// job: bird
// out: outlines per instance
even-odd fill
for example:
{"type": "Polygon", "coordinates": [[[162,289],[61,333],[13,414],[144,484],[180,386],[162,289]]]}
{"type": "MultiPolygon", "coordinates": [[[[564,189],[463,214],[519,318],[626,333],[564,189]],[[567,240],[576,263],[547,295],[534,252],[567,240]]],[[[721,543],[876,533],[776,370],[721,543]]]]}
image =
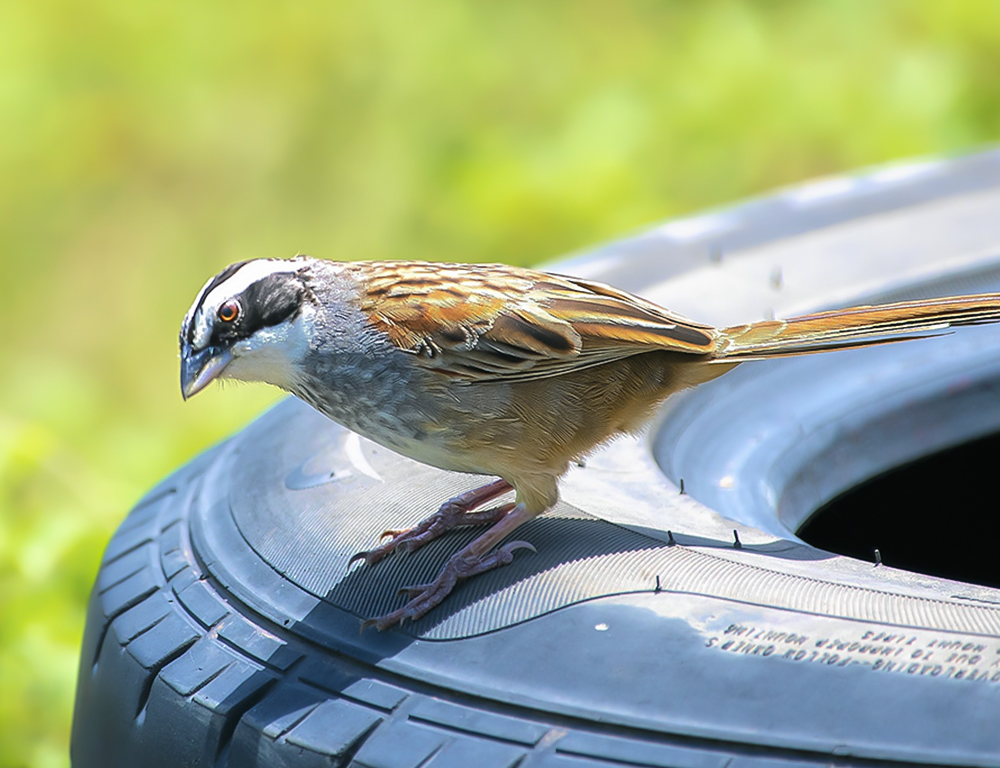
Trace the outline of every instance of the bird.
{"type": "Polygon", "coordinates": [[[385,531],[375,546],[350,558],[371,567],[396,552],[415,550],[458,526],[487,525],[483,533],[449,558],[434,581],[400,588],[407,600],[400,608],[362,623],[382,630],[423,617],[450,594],[459,581],[510,563],[518,549],[535,550],[526,540],[505,541],[519,526],[552,508],[558,498],[558,482],[568,467],[613,438],[641,430],[665,397],[719,377],[744,362],[857,348],[934,335],[947,327],[1000,321],[1000,294],[982,294],[849,308],[723,327],[696,322],[631,293],[595,281],[507,265],[396,261],[336,261],[297,256],[291,259],[261,258],[232,263],[204,285],[185,316],[180,330],[181,390],[185,401],[217,379],[264,382],[293,394],[335,422],[395,452],[437,468],[498,478],[448,500],[414,528],[385,531]],[[513,490],[513,501],[495,503],[513,490]]]}

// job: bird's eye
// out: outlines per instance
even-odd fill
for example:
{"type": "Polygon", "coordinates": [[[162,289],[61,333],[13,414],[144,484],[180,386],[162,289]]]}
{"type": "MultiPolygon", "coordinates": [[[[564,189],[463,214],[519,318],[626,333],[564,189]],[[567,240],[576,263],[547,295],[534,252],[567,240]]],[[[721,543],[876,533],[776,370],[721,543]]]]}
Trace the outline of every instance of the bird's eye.
{"type": "Polygon", "coordinates": [[[230,300],[220,306],[218,312],[218,316],[221,321],[228,323],[232,322],[238,317],[240,309],[239,304],[234,300],[230,300]]]}

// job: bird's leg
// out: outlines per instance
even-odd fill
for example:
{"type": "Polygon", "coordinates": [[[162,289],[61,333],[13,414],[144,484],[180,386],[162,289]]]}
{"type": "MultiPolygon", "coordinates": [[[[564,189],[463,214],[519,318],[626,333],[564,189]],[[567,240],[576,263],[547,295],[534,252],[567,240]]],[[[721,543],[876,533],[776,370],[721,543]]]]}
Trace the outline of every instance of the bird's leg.
{"type": "Polygon", "coordinates": [[[371,550],[357,553],[349,560],[349,565],[362,558],[369,565],[373,565],[399,549],[412,552],[455,527],[495,523],[503,518],[514,505],[509,504],[477,512],[472,510],[511,490],[512,486],[507,481],[500,479],[486,485],[463,493],[447,501],[433,514],[411,529],[399,530],[388,530],[382,533],[380,539],[391,537],[390,541],[371,550]]]}
{"type": "Polygon", "coordinates": [[[400,592],[412,598],[403,607],[379,618],[363,622],[362,629],[373,626],[383,630],[397,623],[418,619],[444,600],[454,588],[458,581],[510,563],[516,550],[522,548],[536,551],[529,542],[519,541],[510,542],[493,551],[495,545],[522,524],[536,517],[537,513],[529,512],[524,503],[518,503],[511,508],[500,521],[449,559],[435,580],[427,584],[402,587],[400,592]]]}

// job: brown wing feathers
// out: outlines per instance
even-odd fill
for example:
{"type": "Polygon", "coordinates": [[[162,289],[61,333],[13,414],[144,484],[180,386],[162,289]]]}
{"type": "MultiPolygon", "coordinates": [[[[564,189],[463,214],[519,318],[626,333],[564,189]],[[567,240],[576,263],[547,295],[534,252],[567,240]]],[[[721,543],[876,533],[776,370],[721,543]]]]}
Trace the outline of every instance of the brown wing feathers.
{"type": "Polygon", "coordinates": [[[692,323],[651,303],[604,285],[521,269],[485,265],[370,262],[353,266],[365,270],[366,293],[361,306],[399,348],[415,353],[428,367],[466,378],[536,378],[554,375],[659,348],[704,354],[712,350],[716,333],[708,326],[692,323]],[[448,290],[449,285],[461,286],[461,290],[448,290]]]}
{"type": "Polygon", "coordinates": [[[667,348],[699,354],[710,352],[714,346],[715,332],[711,327],[683,318],[653,304],[623,292],[618,292],[604,285],[567,279],[571,287],[548,291],[545,300],[549,311],[555,316],[572,324],[586,341],[595,346],[603,344],[629,346],[636,352],[649,350],[640,348],[667,348]]]}

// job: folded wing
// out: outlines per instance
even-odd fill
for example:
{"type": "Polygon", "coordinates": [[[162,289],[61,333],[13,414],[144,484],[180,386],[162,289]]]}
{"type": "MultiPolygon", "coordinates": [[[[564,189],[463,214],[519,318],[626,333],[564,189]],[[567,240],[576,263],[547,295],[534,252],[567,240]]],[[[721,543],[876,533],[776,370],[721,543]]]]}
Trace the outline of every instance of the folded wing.
{"type": "Polygon", "coordinates": [[[398,347],[413,354],[420,363],[443,374],[471,380],[528,379],[549,377],[654,350],[668,350],[695,355],[712,355],[718,334],[712,327],[692,321],[628,293],[600,284],[574,278],[497,265],[449,264],[402,262],[370,262],[354,265],[367,290],[360,303],[373,322],[398,347]]]}

